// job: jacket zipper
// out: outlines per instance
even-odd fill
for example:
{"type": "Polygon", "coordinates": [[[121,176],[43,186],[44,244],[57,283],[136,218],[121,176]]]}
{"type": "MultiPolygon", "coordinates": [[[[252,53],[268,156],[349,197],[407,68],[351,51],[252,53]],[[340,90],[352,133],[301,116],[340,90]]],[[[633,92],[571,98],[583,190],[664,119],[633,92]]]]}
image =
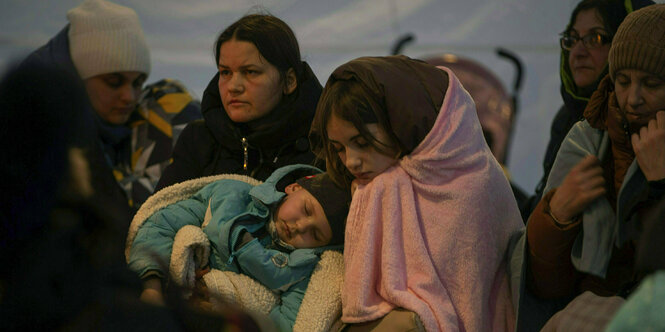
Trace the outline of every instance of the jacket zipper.
{"type": "Polygon", "coordinates": [[[248,167],[248,143],[246,138],[244,136],[241,140],[243,149],[243,170],[246,171],[247,171],[248,167]]]}

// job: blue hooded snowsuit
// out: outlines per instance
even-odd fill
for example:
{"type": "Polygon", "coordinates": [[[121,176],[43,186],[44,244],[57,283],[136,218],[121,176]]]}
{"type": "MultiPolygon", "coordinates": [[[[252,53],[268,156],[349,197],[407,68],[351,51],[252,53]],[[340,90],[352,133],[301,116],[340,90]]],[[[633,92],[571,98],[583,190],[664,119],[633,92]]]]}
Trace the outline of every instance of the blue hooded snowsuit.
{"type": "Polygon", "coordinates": [[[297,249],[290,252],[274,244],[271,236],[256,237],[249,242],[236,248],[238,243],[242,241],[243,230],[259,235],[271,219],[271,212],[287,194],[275,188],[279,185],[286,185],[296,181],[287,178],[298,171],[300,177],[305,172],[312,174],[320,173],[320,169],[305,165],[290,165],[278,169],[262,184],[254,186],[240,180],[224,179],[210,183],[188,199],[170,205],[160,210],[147,219],[139,229],[133,242],[129,260],[129,267],[143,277],[150,271],[159,271],[165,276],[162,266],[168,266],[174,239],[178,230],[187,225],[199,226],[208,237],[211,246],[209,262],[210,268],[248,275],[280,295],[281,303],[271,310],[270,316],[281,331],[291,331],[308,284],[310,277],[324,250],[341,248],[331,246],[308,249],[297,249]],[[286,178],[289,183],[279,181],[286,178]]]}

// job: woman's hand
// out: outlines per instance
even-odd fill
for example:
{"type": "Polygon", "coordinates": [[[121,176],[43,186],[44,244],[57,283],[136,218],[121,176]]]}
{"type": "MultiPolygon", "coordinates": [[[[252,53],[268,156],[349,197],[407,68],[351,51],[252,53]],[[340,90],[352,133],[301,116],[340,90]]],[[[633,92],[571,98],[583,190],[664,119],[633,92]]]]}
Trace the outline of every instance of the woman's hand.
{"type": "Polygon", "coordinates": [[[583,212],[586,207],[597,198],[605,194],[605,180],[603,176],[603,170],[597,157],[591,155],[586,157],[571,169],[551,199],[550,204],[550,209],[551,213],[556,220],[563,224],[570,223],[578,215],[583,212]]]}
{"type": "Polygon", "coordinates": [[[632,146],[635,153],[636,159],[639,166],[648,181],[655,181],[665,179],[665,111],[658,111],[655,118],[649,121],[648,125],[641,128],[639,133],[634,133],[631,137],[632,146]]]}

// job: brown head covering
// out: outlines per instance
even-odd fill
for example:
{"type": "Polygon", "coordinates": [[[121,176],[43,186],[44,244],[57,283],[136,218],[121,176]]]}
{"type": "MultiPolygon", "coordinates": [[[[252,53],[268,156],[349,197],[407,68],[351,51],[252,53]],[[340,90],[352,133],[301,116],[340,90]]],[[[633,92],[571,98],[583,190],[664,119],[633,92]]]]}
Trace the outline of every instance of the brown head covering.
{"type": "MultiPolygon", "coordinates": [[[[323,101],[327,91],[332,84],[339,80],[355,80],[361,83],[369,93],[367,98],[376,110],[385,110],[392,131],[405,149],[404,154],[411,152],[422,140],[432,128],[443,101],[449,80],[446,72],[424,62],[403,56],[388,56],[386,57],[364,57],[353,60],[337,68],[331,75],[321,96],[323,101]]],[[[311,129],[318,128],[317,124],[327,120],[321,118],[323,113],[318,107],[311,129]]],[[[314,131],[309,137],[317,137],[314,131]]],[[[313,142],[313,146],[317,146],[317,142],[313,142]]]]}
{"type": "Polygon", "coordinates": [[[609,52],[608,59],[610,70],[610,74],[614,80],[617,71],[624,69],[637,69],[665,78],[665,4],[658,4],[646,7],[629,14],[620,26],[614,38],[609,52]]]}

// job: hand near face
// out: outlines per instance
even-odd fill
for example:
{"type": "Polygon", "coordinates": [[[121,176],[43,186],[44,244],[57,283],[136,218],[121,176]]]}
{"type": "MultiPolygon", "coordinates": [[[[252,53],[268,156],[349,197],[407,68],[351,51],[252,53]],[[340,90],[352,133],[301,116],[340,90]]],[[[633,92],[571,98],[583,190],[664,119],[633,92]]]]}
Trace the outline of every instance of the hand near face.
{"type": "Polygon", "coordinates": [[[551,199],[550,204],[551,212],[560,223],[571,222],[578,215],[583,212],[586,207],[597,198],[605,194],[605,180],[603,176],[603,170],[598,159],[592,155],[586,157],[571,169],[551,199]]]}
{"type": "Polygon", "coordinates": [[[650,120],[647,125],[642,127],[639,132],[632,134],[631,139],[632,146],[635,153],[636,159],[639,166],[648,181],[653,181],[660,180],[665,178],[665,111],[658,111],[655,118],[650,120]]]}

